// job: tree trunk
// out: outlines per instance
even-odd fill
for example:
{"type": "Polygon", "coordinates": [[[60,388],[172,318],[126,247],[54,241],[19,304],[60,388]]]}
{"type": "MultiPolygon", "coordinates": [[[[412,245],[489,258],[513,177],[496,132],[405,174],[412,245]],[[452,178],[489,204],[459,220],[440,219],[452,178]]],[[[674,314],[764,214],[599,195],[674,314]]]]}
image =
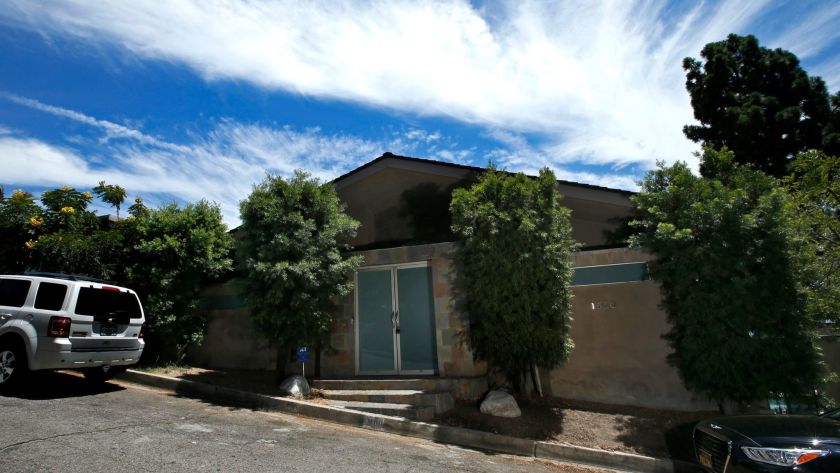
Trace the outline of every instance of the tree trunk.
{"type": "Polygon", "coordinates": [[[531,364],[531,374],[535,390],[537,394],[540,398],[544,397],[541,385],[541,381],[540,381],[538,368],[536,364],[531,364]]]}

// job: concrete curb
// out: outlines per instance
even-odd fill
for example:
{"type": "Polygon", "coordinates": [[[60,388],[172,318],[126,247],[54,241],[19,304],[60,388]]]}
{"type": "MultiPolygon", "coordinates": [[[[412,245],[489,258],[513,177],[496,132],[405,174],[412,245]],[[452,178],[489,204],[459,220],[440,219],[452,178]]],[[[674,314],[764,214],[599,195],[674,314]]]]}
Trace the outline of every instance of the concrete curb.
{"type": "Polygon", "coordinates": [[[523,439],[480,431],[407,420],[400,418],[333,407],[287,398],[264,395],[188,380],[130,370],[120,375],[118,379],[168,390],[184,396],[218,401],[266,410],[293,414],[373,430],[425,439],[483,450],[551,460],[567,461],[642,473],[680,473],[699,472],[696,466],[689,463],[611,451],[523,439]]]}

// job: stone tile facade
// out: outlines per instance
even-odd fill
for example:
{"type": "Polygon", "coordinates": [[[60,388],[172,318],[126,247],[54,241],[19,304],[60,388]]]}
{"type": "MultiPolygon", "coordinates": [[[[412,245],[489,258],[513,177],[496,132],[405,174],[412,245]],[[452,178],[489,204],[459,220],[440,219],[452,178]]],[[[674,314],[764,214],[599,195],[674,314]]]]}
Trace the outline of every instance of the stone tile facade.
{"type": "MultiPolygon", "coordinates": [[[[453,243],[432,244],[401,247],[358,252],[364,259],[363,266],[371,266],[422,262],[427,261],[431,269],[432,278],[438,365],[437,374],[442,377],[465,377],[482,376],[486,371],[485,363],[474,363],[472,354],[464,340],[467,324],[457,312],[457,298],[453,291],[457,286],[455,279],[456,275],[453,251],[455,247],[453,243]]],[[[322,355],[322,376],[340,378],[354,377],[356,373],[355,358],[356,353],[355,340],[355,294],[351,293],[340,301],[331,339],[334,352],[322,355]]]]}

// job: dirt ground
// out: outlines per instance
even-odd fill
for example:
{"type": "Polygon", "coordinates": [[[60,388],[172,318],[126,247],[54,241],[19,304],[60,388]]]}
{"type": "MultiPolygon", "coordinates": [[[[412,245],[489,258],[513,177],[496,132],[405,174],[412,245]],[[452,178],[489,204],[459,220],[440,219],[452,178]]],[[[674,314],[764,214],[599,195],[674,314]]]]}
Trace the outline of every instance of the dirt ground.
{"type": "MultiPolygon", "coordinates": [[[[691,434],[694,424],[701,419],[716,416],[717,412],[682,412],[593,403],[552,398],[541,400],[518,400],[523,415],[519,418],[511,419],[488,416],[480,413],[477,402],[461,402],[452,410],[432,421],[439,424],[480,430],[517,437],[653,456],[692,460],[692,447],[691,434]]],[[[174,366],[148,369],[144,371],[276,396],[281,395],[273,371],[241,370],[210,370],[199,368],[174,366]]],[[[322,402],[315,391],[313,401],[322,402]]]]}
{"type": "Polygon", "coordinates": [[[692,460],[692,428],[700,419],[717,416],[717,412],[683,412],[620,406],[552,398],[541,400],[517,400],[523,416],[512,419],[488,416],[480,413],[478,402],[458,403],[454,409],[434,420],[440,424],[469,428],[518,437],[659,457],[692,460]]]}

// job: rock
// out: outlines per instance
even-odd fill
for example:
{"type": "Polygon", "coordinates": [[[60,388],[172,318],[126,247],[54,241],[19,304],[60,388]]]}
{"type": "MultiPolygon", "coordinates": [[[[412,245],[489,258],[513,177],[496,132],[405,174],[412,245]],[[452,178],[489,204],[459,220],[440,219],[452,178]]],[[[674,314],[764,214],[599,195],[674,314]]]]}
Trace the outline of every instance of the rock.
{"type": "Polygon", "coordinates": [[[516,401],[512,395],[500,390],[493,390],[486,395],[480,406],[481,413],[499,417],[515,418],[521,416],[521,412],[516,401]]]}
{"type": "Polygon", "coordinates": [[[310,388],[306,378],[300,375],[294,375],[283,380],[279,387],[281,391],[292,397],[299,398],[308,398],[310,395],[310,388]]]}

